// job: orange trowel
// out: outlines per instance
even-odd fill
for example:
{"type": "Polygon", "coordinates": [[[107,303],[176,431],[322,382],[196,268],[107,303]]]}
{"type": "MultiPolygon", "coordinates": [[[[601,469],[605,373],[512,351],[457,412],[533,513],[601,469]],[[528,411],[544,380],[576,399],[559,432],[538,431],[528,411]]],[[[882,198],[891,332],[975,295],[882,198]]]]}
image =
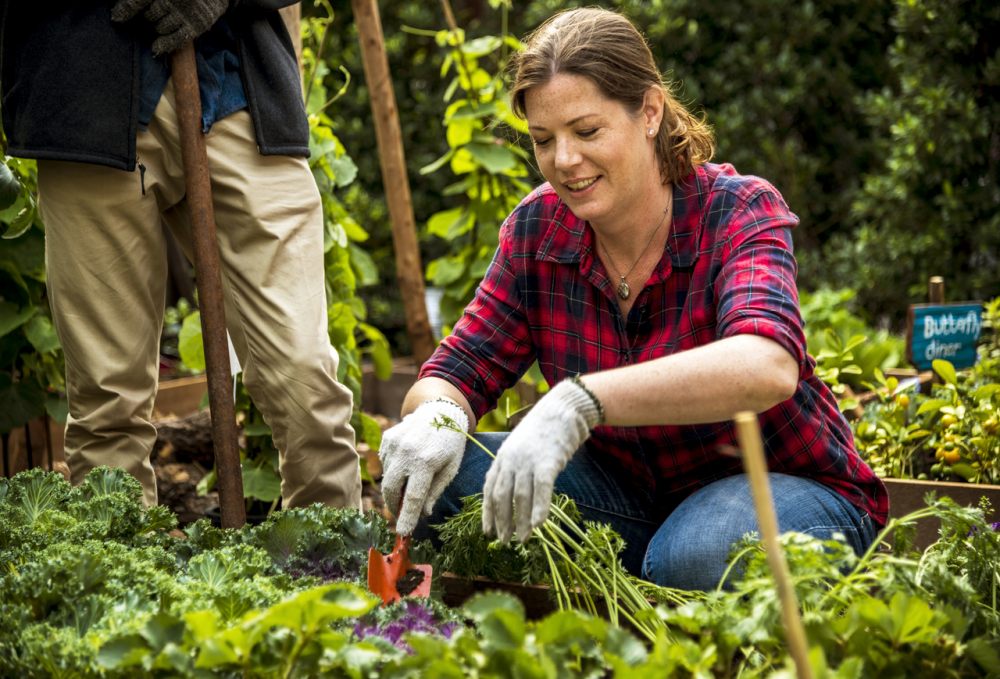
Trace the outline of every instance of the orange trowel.
{"type": "Polygon", "coordinates": [[[412,564],[409,559],[409,550],[412,537],[397,534],[393,550],[387,555],[380,552],[374,547],[369,548],[368,575],[368,589],[380,597],[385,605],[391,604],[406,596],[427,598],[430,594],[432,575],[432,566],[425,564],[412,564]]]}

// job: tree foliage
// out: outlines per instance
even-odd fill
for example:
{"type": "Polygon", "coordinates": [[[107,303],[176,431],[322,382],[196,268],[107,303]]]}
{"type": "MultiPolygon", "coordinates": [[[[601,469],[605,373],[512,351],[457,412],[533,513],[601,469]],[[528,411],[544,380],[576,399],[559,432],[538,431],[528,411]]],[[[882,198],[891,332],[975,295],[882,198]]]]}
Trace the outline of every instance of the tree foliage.
{"type": "Polygon", "coordinates": [[[944,275],[950,300],[991,298],[1000,290],[1000,95],[1000,5],[989,1],[954,3],[941,0],[898,0],[891,22],[897,36],[888,53],[894,77],[889,84],[863,97],[864,111],[878,133],[874,143],[881,163],[867,174],[853,201],[852,217],[858,232],[840,237],[840,270],[851,273],[858,284],[860,298],[867,308],[891,315],[899,314],[908,302],[922,301],[930,275],[944,275]]]}

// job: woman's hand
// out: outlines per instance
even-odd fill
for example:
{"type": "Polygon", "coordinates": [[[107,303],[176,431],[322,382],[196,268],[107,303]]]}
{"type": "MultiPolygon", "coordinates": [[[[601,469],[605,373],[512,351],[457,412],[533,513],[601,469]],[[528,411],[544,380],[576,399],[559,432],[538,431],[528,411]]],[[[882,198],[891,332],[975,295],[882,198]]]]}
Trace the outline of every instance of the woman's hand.
{"type": "Polygon", "coordinates": [[[450,399],[440,398],[426,401],[383,434],[379,455],[383,468],[382,491],[387,506],[397,517],[396,532],[406,536],[413,532],[422,510],[429,515],[436,501],[458,472],[467,441],[463,433],[441,425],[449,420],[465,431],[468,427],[468,417],[463,408],[450,399]]]}
{"type": "Polygon", "coordinates": [[[600,403],[577,381],[565,380],[554,387],[535,405],[502,444],[484,482],[483,529],[487,535],[495,533],[503,543],[509,540],[516,522],[518,541],[526,541],[533,529],[547,520],[555,479],[602,418],[600,403]]]}

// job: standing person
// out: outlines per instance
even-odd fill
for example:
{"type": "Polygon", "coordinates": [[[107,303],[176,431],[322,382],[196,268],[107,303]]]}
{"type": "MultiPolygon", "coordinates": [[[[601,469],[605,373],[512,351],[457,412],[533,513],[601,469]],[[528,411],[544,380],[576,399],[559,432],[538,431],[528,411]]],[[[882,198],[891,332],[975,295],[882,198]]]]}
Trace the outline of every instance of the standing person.
{"type": "Polygon", "coordinates": [[[10,155],[38,159],[39,207],[45,223],[47,280],[54,322],[65,352],[69,414],[66,430],[66,452],[74,483],[96,465],[122,466],[142,483],[146,504],[157,503],[155,475],[149,458],[157,433],[150,421],[158,373],[158,345],[165,303],[166,254],[162,224],[169,226],[190,254],[190,236],[174,94],[167,55],[194,38],[210,175],[221,257],[227,326],[243,370],[245,386],[271,426],[280,455],[281,494],[285,508],[318,502],[360,509],[360,469],[351,426],[352,394],[336,380],[338,357],[329,343],[323,257],[323,221],[319,193],[307,163],[309,134],[293,47],[277,9],[294,2],[281,0],[119,0],[112,2],[48,3],[4,2],[2,21],[2,111],[10,155]]]}
{"type": "Polygon", "coordinates": [[[547,182],[525,197],[502,226],[495,258],[462,318],[423,368],[404,402],[402,422],[385,433],[382,445],[383,489],[389,508],[399,510],[398,531],[413,531],[422,512],[433,526],[459,510],[461,497],[484,492],[483,528],[506,542],[514,533],[522,541],[546,518],[553,490],[572,496],[586,519],[608,523],[625,538],[624,566],[658,585],[707,590],[718,585],[734,542],[757,527],[749,485],[740,460],[725,453],[737,444],[732,416],[747,409],[759,413],[780,529],[828,538],[841,533],[858,553],[867,548],[887,516],[887,494],[881,482],[857,455],[850,431],[829,389],[818,379],[806,350],[798,304],[791,231],[798,221],[775,188],[761,178],[739,174],[731,165],[709,163],[715,147],[709,128],[680,104],[665,85],[642,35],[624,16],[599,8],[558,13],[534,32],[513,62],[512,107],[528,123],[537,163],[547,182]],[[455,431],[435,426],[446,417],[469,429],[536,360],[551,387],[510,434],[484,435],[495,461],[455,431]]]}

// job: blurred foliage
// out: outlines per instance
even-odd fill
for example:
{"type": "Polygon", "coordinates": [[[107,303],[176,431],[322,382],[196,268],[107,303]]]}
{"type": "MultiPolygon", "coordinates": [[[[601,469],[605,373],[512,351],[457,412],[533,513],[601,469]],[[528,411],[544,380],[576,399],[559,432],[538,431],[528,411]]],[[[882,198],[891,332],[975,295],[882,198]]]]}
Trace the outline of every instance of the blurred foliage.
{"type": "MultiPolygon", "coordinates": [[[[852,290],[823,288],[813,293],[801,292],[800,301],[808,352],[817,359],[817,374],[840,395],[844,390],[839,385],[846,384],[857,392],[867,389],[876,379],[876,373],[905,365],[905,340],[900,336],[869,326],[855,311],[856,292],[852,290]]],[[[857,404],[841,402],[842,410],[857,404]]]]}
{"type": "Polygon", "coordinates": [[[885,85],[862,98],[866,117],[877,131],[874,148],[880,161],[878,167],[866,174],[862,188],[854,195],[851,226],[858,231],[838,234],[838,246],[831,249],[831,272],[854,280],[864,307],[897,318],[909,302],[924,301],[927,280],[932,275],[944,276],[949,300],[990,299],[1000,290],[1000,80],[1000,5],[990,1],[953,3],[942,0],[898,0],[891,23],[896,37],[887,55],[894,75],[885,85]]]}
{"type": "Polygon", "coordinates": [[[502,136],[501,124],[522,133],[527,133],[526,123],[514,115],[509,106],[503,75],[506,55],[520,44],[508,35],[488,35],[469,40],[461,28],[428,33],[446,54],[440,74],[450,80],[445,95],[446,108],[443,121],[448,150],[440,157],[420,170],[423,176],[438,173],[447,167],[456,180],[442,191],[453,206],[432,215],[426,223],[426,233],[447,243],[448,250],[427,265],[428,282],[443,289],[441,315],[444,323],[450,325],[457,321],[491,262],[496,251],[501,224],[532,187],[525,179],[529,174],[529,156],[522,148],[502,136]]]}

